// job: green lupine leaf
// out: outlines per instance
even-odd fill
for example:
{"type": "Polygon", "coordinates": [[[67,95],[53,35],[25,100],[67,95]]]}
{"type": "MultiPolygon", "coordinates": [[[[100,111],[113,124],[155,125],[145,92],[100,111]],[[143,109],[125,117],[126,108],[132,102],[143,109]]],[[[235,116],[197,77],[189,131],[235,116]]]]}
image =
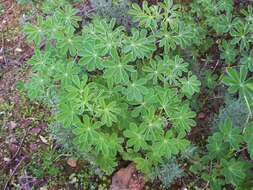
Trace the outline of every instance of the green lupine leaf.
{"type": "Polygon", "coordinates": [[[103,57],[102,59],[103,52],[96,46],[96,42],[93,40],[88,39],[84,39],[85,41],[83,48],[79,49],[78,51],[78,55],[82,57],[81,58],[78,63],[82,65],[86,65],[88,71],[93,71],[97,69],[103,69],[103,57]]]}
{"type": "Polygon", "coordinates": [[[117,122],[118,121],[117,116],[120,112],[120,109],[118,107],[116,102],[114,101],[107,103],[103,100],[104,99],[100,100],[97,107],[95,111],[97,116],[97,117],[101,117],[101,121],[108,126],[112,126],[113,122],[117,122]]]}
{"type": "Polygon", "coordinates": [[[78,145],[83,149],[91,149],[89,148],[93,145],[95,145],[98,143],[98,139],[101,138],[101,134],[97,131],[101,126],[101,124],[97,122],[95,123],[93,123],[89,117],[87,115],[83,117],[83,121],[81,121],[78,119],[76,119],[74,123],[75,123],[76,128],[73,129],[73,132],[76,136],[74,140],[74,143],[78,145]]]}
{"type": "Polygon", "coordinates": [[[143,135],[142,128],[137,126],[135,123],[131,123],[128,129],[124,131],[124,136],[128,138],[128,139],[127,143],[128,147],[133,147],[134,151],[137,152],[140,150],[145,150],[147,148],[147,144],[145,140],[143,135]]]}
{"type": "Polygon", "coordinates": [[[112,59],[107,61],[105,64],[105,69],[106,67],[105,74],[105,78],[110,79],[115,83],[117,84],[119,83],[123,83],[125,84],[129,82],[129,72],[135,72],[134,67],[131,65],[128,64],[132,61],[132,55],[130,54],[122,55],[122,57],[121,58],[116,50],[113,50],[112,53],[112,59]]]}
{"type": "Polygon", "coordinates": [[[166,53],[170,51],[168,50],[174,50],[177,46],[178,45],[183,48],[187,47],[190,43],[192,39],[192,31],[190,26],[186,26],[184,23],[180,22],[177,22],[170,25],[170,29],[167,24],[163,24],[159,32],[159,36],[161,36],[161,38],[159,41],[159,46],[164,48],[164,49],[166,53]]]}
{"type": "Polygon", "coordinates": [[[234,186],[238,186],[244,180],[246,176],[247,169],[245,165],[245,162],[233,159],[229,160],[221,159],[222,168],[221,172],[225,179],[228,184],[233,184],[234,186]]]}
{"type": "Polygon", "coordinates": [[[48,66],[48,64],[51,60],[52,61],[50,56],[50,52],[48,51],[42,52],[37,49],[36,49],[32,57],[26,62],[28,63],[34,66],[33,67],[32,69],[36,72],[38,72],[42,70],[44,66],[48,66]]]}
{"type": "Polygon", "coordinates": [[[180,151],[184,150],[189,144],[189,143],[186,139],[182,139],[176,138],[174,137],[172,132],[170,131],[171,132],[167,132],[164,137],[162,137],[152,146],[154,153],[160,157],[166,156],[166,158],[169,158],[173,155],[177,155],[180,151]]]}
{"type": "Polygon", "coordinates": [[[61,81],[63,85],[65,85],[71,83],[74,76],[78,74],[79,70],[78,66],[77,68],[76,65],[72,62],[68,62],[66,63],[62,63],[58,65],[57,71],[54,75],[54,79],[57,80],[61,81]]]}
{"type": "Polygon", "coordinates": [[[159,117],[155,115],[155,111],[156,111],[154,107],[151,107],[147,108],[147,111],[143,117],[143,121],[144,121],[141,125],[143,135],[145,140],[149,140],[153,141],[160,138],[159,137],[163,134],[163,129],[165,126],[165,124],[163,120],[159,117]]]}
{"type": "Polygon", "coordinates": [[[26,24],[24,28],[24,32],[27,34],[27,38],[30,42],[34,42],[37,47],[41,43],[45,36],[45,30],[43,24],[44,24],[44,20],[43,17],[39,16],[37,18],[37,25],[29,24],[31,23],[26,24]]]}
{"type": "Polygon", "coordinates": [[[156,90],[158,102],[160,106],[160,109],[165,111],[167,117],[168,117],[172,116],[170,114],[178,110],[179,105],[181,105],[181,102],[182,96],[177,93],[177,90],[173,89],[165,88],[157,88],[156,90]]]}
{"type": "Polygon", "coordinates": [[[133,159],[136,164],[136,168],[141,171],[148,175],[149,174],[150,174],[152,166],[152,162],[151,164],[150,160],[139,157],[133,159]]]}
{"type": "Polygon", "coordinates": [[[213,74],[211,70],[206,70],[204,73],[205,78],[204,79],[204,86],[205,86],[210,89],[216,88],[215,87],[217,84],[218,75],[217,74],[213,74]]]}
{"type": "Polygon", "coordinates": [[[100,153],[106,157],[115,157],[118,151],[121,151],[122,149],[121,145],[122,141],[120,138],[118,138],[116,134],[108,135],[102,134],[100,133],[97,139],[95,139],[93,140],[97,142],[93,143],[95,144],[95,150],[99,153],[100,153]]]}
{"type": "Polygon", "coordinates": [[[159,21],[160,20],[162,19],[161,14],[160,15],[161,10],[159,6],[150,6],[149,8],[147,1],[143,1],[142,6],[141,8],[137,3],[132,4],[132,8],[129,12],[129,14],[133,16],[133,20],[136,22],[140,22],[139,23],[140,26],[144,26],[146,28],[152,28],[156,29],[159,21]]]}
{"type": "Polygon", "coordinates": [[[116,165],[117,167],[117,162],[115,158],[111,156],[106,156],[101,154],[99,155],[98,155],[95,163],[108,175],[112,174],[115,169],[116,165]]]}
{"type": "Polygon", "coordinates": [[[163,60],[164,60],[164,65],[166,73],[166,79],[164,79],[169,81],[169,84],[177,84],[177,80],[182,76],[182,74],[187,72],[188,70],[187,68],[189,64],[184,62],[184,60],[177,55],[173,58],[175,59],[171,59],[166,55],[163,60]]]}
{"type": "Polygon", "coordinates": [[[61,49],[61,53],[67,54],[65,53],[69,51],[70,55],[72,56],[76,55],[77,51],[77,48],[81,46],[82,45],[81,40],[82,39],[78,36],[75,36],[74,33],[74,29],[72,28],[66,28],[64,32],[66,33],[60,33],[57,35],[57,39],[59,43],[58,48],[61,49]]]}
{"type": "Polygon", "coordinates": [[[246,9],[244,9],[240,12],[244,15],[246,21],[250,24],[253,24],[253,10],[252,6],[248,6],[246,11],[246,9]]]}
{"type": "Polygon", "coordinates": [[[221,58],[225,60],[226,64],[231,65],[234,63],[238,52],[237,51],[235,45],[231,44],[232,43],[225,41],[227,40],[224,40],[219,47],[219,48],[221,51],[221,58]]]}
{"type": "Polygon", "coordinates": [[[186,80],[185,78],[181,79],[182,88],[181,88],[183,93],[187,96],[190,97],[195,93],[198,93],[200,89],[201,82],[199,81],[195,75],[191,75],[193,76],[188,76],[188,77],[186,80]]]}
{"type": "Polygon", "coordinates": [[[145,78],[137,79],[137,77],[133,77],[133,74],[132,77],[132,81],[128,83],[126,91],[127,97],[129,101],[141,101],[143,100],[143,96],[148,93],[148,89],[145,86],[145,85],[147,81],[145,78]]]}
{"type": "Polygon", "coordinates": [[[238,150],[241,142],[242,142],[242,137],[240,133],[242,133],[241,132],[240,128],[233,128],[232,123],[233,122],[229,119],[227,119],[223,124],[222,122],[219,126],[219,129],[225,142],[229,143],[231,147],[232,147],[236,150],[238,150]]]}
{"type": "Polygon", "coordinates": [[[132,35],[131,37],[126,39],[124,43],[125,45],[123,49],[124,52],[127,53],[131,53],[134,59],[140,58],[149,57],[156,48],[155,45],[155,41],[154,37],[150,36],[147,36],[147,30],[143,30],[139,31],[137,29],[133,29],[132,31],[132,35]]]}
{"type": "Polygon", "coordinates": [[[57,117],[58,120],[63,123],[65,127],[70,127],[74,122],[75,121],[76,121],[78,117],[77,112],[78,114],[78,108],[76,107],[72,104],[68,102],[64,102],[59,105],[59,112],[56,117],[57,117]]]}
{"type": "Polygon", "coordinates": [[[56,17],[54,16],[50,16],[52,17],[48,17],[45,21],[44,23],[46,38],[47,36],[48,40],[53,40],[57,39],[62,35],[63,27],[58,21],[56,17]]]}
{"type": "Polygon", "coordinates": [[[231,31],[234,26],[235,26],[237,19],[235,20],[233,20],[232,14],[226,14],[228,15],[223,15],[215,16],[210,19],[210,24],[215,30],[218,34],[223,34],[231,31]]]}
{"type": "Polygon", "coordinates": [[[240,61],[242,65],[245,65],[248,69],[249,71],[253,72],[253,51],[251,50],[249,54],[245,53],[243,55],[240,61]]]}
{"type": "Polygon", "coordinates": [[[106,19],[101,19],[97,17],[96,17],[92,19],[92,23],[90,24],[86,27],[84,27],[83,33],[84,37],[88,35],[88,37],[95,41],[96,47],[96,48],[102,55],[106,55],[112,53],[112,50],[122,46],[122,37],[124,36],[122,27],[119,27],[115,28],[116,21],[115,19],[111,19],[109,23],[106,19]]]}
{"type": "Polygon", "coordinates": [[[229,148],[228,144],[223,142],[222,134],[220,133],[214,133],[213,135],[208,138],[208,143],[207,147],[208,151],[208,155],[209,155],[211,159],[216,158],[221,159],[219,158],[223,158],[226,154],[228,152],[229,148]]]}
{"type": "Polygon", "coordinates": [[[245,127],[244,140],[247,144],[247,148],[250,155],[251,159],[253,159],[253,122],[248,123],[245,127]]]}
{"type": "Polygon", "coordinates": [[[241,67],[240,69],[240,73],[238,73],[235,69],[229,68],[227,70],[227,74],[223,79],[223,83],[229,86],[229,92],[234,93],[238,92],[239,91],[240,96],[247,98],[247,100],[251,100],[253,96],[253,77],[250,78],[246,80],[247,74],[248,72],[246,67],[241,67]]]}
{"type": "Polygon", "coordinates": [[[132,115],[133,117],[137,117],[141,114],[144,114],[145,113],[147,108],[150,106],[155,105],[153,104],[157,103],[157,98],[153,89],[151,87],[144,96],[142,101],[136,101],[132,103],[131,104],[135,106],[133,112],[132,110],[132,115]]]}
{"type": "Polygon", "coordinates": [[[58,20],[64,24],[66,26],[72,26],[76,28],[78,27],[78,22],[81,21],[81,18],[78,16],[75,15],[78,13],[78,10],[73,8],[71,5],[67,4],[61,9],[60,9],[56,12],[56,16],[58,20]]]}
{"type": "Polygon", "coordinates": [[[164,64],[161,64],[162,60],[159,56],[156,56],[155,59],[151,59],[148,64],[149,65],[144,65],[142,68],[143,71],[147,73],[147,78],[153,81],[153,84],[157,84],[158,82],[158,80],[163,81],[164,81],[164,76],[165,68],[166,68],[164,64]]]}
{"type": "Polygon", "coordinates": [[[230,33],[233,38],[232,41],[233,44],[237,44],[240,45],[240,49],[241,51],[250,49],[249,48],[249,45],[252,40],[252,38],[250,34],[250,25],[246,23],[241,22],[243,21],[238,21],[234,27],[231,31],[230,33]]]}
{"type": "Polygon", "coordinates": [[[173,111],[168,113],[169,114],[169,118],[168,118],[172,123],[172,124],[175,129],[181,136],[185,136],[185,133],[190,131],[191,127],[196,125],[196,123],[194,120],[196,113],[190,110],[189,106],[186,104],[182,105],[177,108],[177,111],[173,111]]]}

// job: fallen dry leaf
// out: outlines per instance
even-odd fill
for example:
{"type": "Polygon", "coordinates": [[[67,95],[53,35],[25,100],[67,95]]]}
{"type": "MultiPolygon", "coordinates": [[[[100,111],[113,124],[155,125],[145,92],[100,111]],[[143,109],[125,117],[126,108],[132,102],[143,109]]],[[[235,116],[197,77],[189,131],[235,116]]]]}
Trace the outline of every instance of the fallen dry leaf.
{"type": "Polygon", "coordinates": [[[73,168],[77,167],[77,160],[72,158],[70,158],[67,160],[67,164],[71,167],[73,168]]]}

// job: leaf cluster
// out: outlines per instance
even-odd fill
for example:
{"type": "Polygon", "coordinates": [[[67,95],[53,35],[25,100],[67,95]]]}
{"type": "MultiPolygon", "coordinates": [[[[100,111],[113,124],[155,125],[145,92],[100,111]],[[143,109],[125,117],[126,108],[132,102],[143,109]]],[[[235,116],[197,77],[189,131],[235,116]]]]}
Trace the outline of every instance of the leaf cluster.
{"type": "MultiPolygon", "coordinates": [[[[179,32],[184,29],[177,11],[177,6],[172,5],[170,1],[159,5],[158,9],[165,10],[167,6],[171,6],[171,10],[178,24],[165,29],[164,25],[167,21],[163,19],[171,17],[171,13],[162,14],[163,20],[159,24],[163,32],[173,32],[177,37],[172,40],[161,42],[165,34],[153,33],[154,29],[160,30],[159,26],[155,28],[149,27],[132,28],[131,32],[127,32],[124,27],[118,26],[115,19],[108,20],[96,16],[91,18],[90,22],[84,26],[81,32],[76,32],[81,18],[76,15],[78,11],[62,0],[53,11],[46,8],[47,17],[38,16],[36,24],[29,23],[24,27],[24,31],[27,35],[28,40],[36,45],[35,53],[28,63],[33,64],[33,74],[27,86],[28,95],[33,99],[47,100],[54,97],[49,103],[55,110],[55,119],[65,127],[70,129],[74,135],[73,142],[82,152],[96,156],[95,163],[108,173],[112,172],[117,163],[118,154],[125,159],[134,161],[139,169],[146,173],[150,171],[151,167],[160,163],[166,158],[176,155],[188,146],[189,142],[185,137],[192,127],[196,125],[194,119],[196,115],[190,108],[188,101],[192,96],[200,91],[200,82],[197,78],[189,69],[189,64],[182,58],[180,54],[176,54],[176,46],[190,45],[193,41],[185,39],[179,32]],[[162,51],[158,54],[156,43],[160,43],[162,51]],[[175,52],[167,53],[168,47],[172,47],[175,52]],[[45,44],[43,49],[40,48],[41,43],[45,44]]],[[[155,5],[149,9],[157,9],[155,5]]],[[[146,5],[145,1],[143,7],[144,10],[146,5]]],[[[48,7],[46,2],[43,7],[48,7]]],[[[137,5],[133,5],[134,11],[137,5]]]]}

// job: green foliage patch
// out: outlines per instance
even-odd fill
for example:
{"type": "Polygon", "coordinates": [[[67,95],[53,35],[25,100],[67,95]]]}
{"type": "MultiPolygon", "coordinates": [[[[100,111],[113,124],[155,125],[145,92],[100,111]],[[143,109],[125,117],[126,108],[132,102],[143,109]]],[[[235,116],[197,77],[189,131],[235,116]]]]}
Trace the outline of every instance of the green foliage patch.
{"type": "MultiPolygon", "coordinates": [[[[65,1],[55,1],[51,4],[46,0],[42,5],[42,11],[47,16],[39,16],[35,24],[27,23],[24,29],[28,40],[36,46],[34,56],[27,62],[33,65],[32,76],[26,87],[29,97],[46,102],[54,111],[55,120],[63,130],[71,131],[71,142],[81,154],[89,155],[93,158],[92,162],[109,175],[113,172],[120,159],[134,162],[137,168],[149,176],[154,167],[158,167],[165,163],[168,159],[176,157],[188,147],[190,143],[186,136],[196,124],[196,112],[190,108],[202,87],[212,91],[218,84],[218,78],[222,80],[222,85],[228,87],[228,92],[238,96],[238,101],[247,108],[245,122],[239,128],[229,112],[220,113],[215,132],[208,138],[205,152],[192,168],[193,172],[201,172],[201,177],[214,189],[220,189],[228,184],[241,189],[251,187],[252,183],[247,183],[251,177],[249,172],[252,165],[241,156],[241,147],[245,147],[252,160],[252,100],[253,94],[252,61],[253,24],[251,15],[252,11],[251,5],[239,12],[234,9],[233,0],[195,0],[189,5],[178,4],[168,0],[152,5],[145,1],[139,4],[133,3],[128,13],[131,17],[133,24],[130,30],[117,22],[117,18],[103,18],[97,15],[92,15],[82,27],[82,17],[78,16],[78,11],[65,1]],[[198,63],[212,48],[216,48],[218,61],[213,70],[206,70],[202,85],[193,69],[198,63]],[[218,63],[221,68],[219,72],[214,72],[218,63]]],[[[176,177],[172,177],[168,184],[176,177]]],[[[179,172],[179,168],[173,166],[179,172]]]]}

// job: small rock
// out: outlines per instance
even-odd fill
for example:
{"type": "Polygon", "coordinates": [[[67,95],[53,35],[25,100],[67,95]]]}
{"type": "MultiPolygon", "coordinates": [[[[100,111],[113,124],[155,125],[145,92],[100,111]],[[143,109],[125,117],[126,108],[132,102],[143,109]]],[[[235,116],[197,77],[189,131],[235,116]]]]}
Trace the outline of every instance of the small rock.
{"type": "Polygon", "coordinates": [[[135,171],[135,166],[132,164],[131,163],[128,167],[120,169],[120,170],[116,172],[112,178],[112,183],[110,187],[110,190],[129,190],[128,186],[131,178],[133,174],[136,170],[135,171]]]}
{"type": "Polygon", "coordinates": [[[12,144],[9,145],[9,149],[11,153],[16,153],[19,147],[18,145],[12,143],[12,144]]]}
{"type": "Polygon", "coordinates": [[[16,48],[15,51],[17,52],[21,52],[24,51],[20,48],[16,48]]]}
{"type": "Polygon", "coordinates": [[[40,133],[41,129],[40,127],[35,127],[31,129],[30,132],[32,134],[36,134],[40,133]]]}
{"type": "Polygon", "coordinates": [[[46,187],[42,187],[38,190],[48,190],[48,188],[46,187]]]}
{"type": "Polygon", "coordinates": [[[33,151],[37,150],[38,148],[38,144],[34,143],[33,143],[29,145],[29,148],[33,151]]]}
{"type": "Polygon", "coordinates": [[[77,167],[77,160],[72,158],[70,158],[67,160],[67,164],[71,167],[73,168],[77,167]]]}
{"type": "Polygon", "coordinates": [[[39,136],[40,140],[45,144],[48,144],[48,142],[46,138],[40,135],[39,136]]]}
{"type": "Polygon", "coordinates": [[[5,157],[2,159],[6,162],[10,162],[12,160],[9,158],[5,157]]]}
{"type": "Polygon", "coordinates": [[[14,121],[10,121],[7,125],[6,127],[11,130],[15,129],[17,126],[17,125],[14,121]]]}
{"type": "Polygon", "coordinates": [[[206,115],[204,114],[206,113],[200,112],[197,117],[197,118],[201,120],[205,119],[206,115]]]}

